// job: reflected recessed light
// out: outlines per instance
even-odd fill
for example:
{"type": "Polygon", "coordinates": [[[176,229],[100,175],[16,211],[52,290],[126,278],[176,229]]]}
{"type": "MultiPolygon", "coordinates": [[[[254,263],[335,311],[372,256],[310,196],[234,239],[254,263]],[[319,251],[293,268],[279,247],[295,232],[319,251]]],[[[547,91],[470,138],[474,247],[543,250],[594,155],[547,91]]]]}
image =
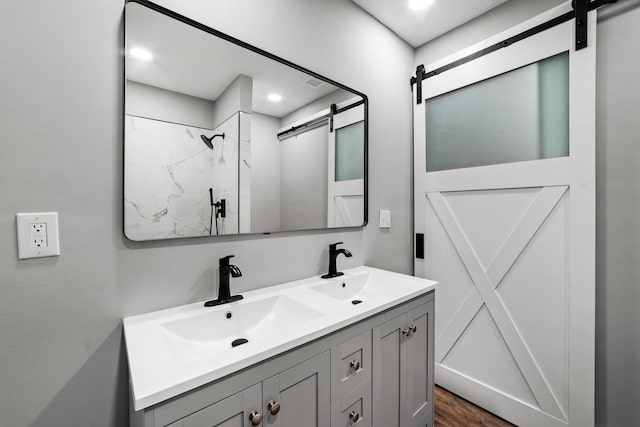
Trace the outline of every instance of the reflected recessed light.
{"type": "Polygon", "coordinates": [[[145,49],[136,47],[137,48],[131,48],[129,52],[134,57],[141,60],[146,61],[150,61],[153,57],[152,53],[145,49]]]}
{"type": "Polygon", "coordinates": [[[268,99],[273,102],[278,102],[282,100],[282,96],[278,94],[274,93],[268,95],[268,99]]]}
{"type": "Polygon", "coordinates": [[[411,10],[415,11],[419,11],[427,9],[433,2],[435,0],[409,0],[408,2],[408,6],[411,10]]]}

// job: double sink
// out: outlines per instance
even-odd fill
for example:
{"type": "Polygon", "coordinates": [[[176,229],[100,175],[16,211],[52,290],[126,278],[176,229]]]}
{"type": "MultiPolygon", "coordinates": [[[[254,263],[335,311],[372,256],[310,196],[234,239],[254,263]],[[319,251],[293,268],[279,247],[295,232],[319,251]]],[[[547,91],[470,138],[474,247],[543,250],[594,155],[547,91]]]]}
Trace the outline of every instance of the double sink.
{"type": "Polygon", "coordinates": [[[315,277],[243,293],[245,299],[214,307],[204,307],[202,302],[123,319],[134,407],[140,410],[301,345],[432,290],[435,282],[364,266],[345,271],[343,276],[330,279],[315,277]]]}
{"type": "Polygon", "coordinates": [[[235,341],[243,338],[253,342],[265,339],[272,340],[274,334],[282,334],[295,325],[299,326],[337,309],[349,310],[351,305],[356,305],[368,301],[374,301],[384,296],[382,283],[377,283],[369,272],[355,272],[335,279],[319,281],[304,288],[290,290],[289,295],[269,295],[265,297],[241,301],[224,306],[218,306],[203,313],[163,323],[162,327],[179,338],[194,342],[201,342],[220,350],[227,348],[235,341]],[[338,301],[328,301],[314,292],[327,296],[338,301]]]}

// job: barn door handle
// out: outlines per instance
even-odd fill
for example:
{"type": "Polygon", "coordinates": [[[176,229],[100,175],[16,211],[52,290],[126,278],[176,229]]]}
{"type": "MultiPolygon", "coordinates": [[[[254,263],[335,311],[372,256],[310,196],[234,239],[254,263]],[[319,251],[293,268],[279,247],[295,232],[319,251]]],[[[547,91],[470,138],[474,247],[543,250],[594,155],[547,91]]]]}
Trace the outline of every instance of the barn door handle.
{"type": "Polygon", "coordinates": [[[416,233],[415,236],[415,255],[416,259],[424,259],[424,234],[422,233],[416,233]]]}

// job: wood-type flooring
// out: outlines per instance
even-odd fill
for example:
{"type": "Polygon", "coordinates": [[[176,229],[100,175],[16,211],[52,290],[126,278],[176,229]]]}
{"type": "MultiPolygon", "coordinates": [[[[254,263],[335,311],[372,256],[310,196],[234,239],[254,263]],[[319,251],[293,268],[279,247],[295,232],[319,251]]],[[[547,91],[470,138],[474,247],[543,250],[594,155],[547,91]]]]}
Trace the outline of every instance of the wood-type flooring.
{"type": "Polygon", "coordinates": [[[512,424],[494,415],[450,392],[437,386],[436,385],[434,398],[435,408],[434,421],[435,427],[473,427],[477,426],[490,427],[514,427],[512,424]]]}

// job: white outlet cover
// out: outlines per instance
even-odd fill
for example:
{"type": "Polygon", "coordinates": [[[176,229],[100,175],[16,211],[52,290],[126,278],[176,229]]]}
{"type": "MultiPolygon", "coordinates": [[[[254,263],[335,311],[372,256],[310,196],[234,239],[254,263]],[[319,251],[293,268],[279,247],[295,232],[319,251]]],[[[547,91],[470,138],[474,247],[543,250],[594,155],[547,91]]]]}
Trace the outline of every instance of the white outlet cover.
{"type": "Polygon", "coordinates": [[[47,212],[45,213],[18,213],[16,216],[17,232],[18,248],[18,259],[25,259],[58,256],[60,255],[58,224],[58,212],[47,212]],[[43,239],[47,246],[35,246],[30,244],[30,228],[35,224],[42,224],[46,224],[46,237],[43,239]]]}

